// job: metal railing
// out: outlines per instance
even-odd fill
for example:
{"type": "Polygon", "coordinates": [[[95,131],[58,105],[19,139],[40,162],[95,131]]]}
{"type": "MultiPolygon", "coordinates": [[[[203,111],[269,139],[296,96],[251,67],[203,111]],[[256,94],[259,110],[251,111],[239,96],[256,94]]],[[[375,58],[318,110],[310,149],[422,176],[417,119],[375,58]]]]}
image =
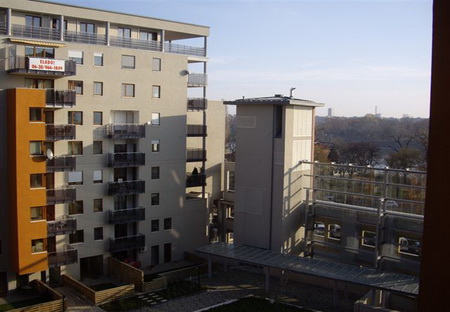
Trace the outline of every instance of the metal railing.
{"type": "MultiPolygon", "coordinates": [[[[72,76],[76,75],[76,62],[71,60],[64,60],[64,71],[44,70],[30,69],[30,59],[36,59],[24,56],[14,56],[9,58],[7,73],[16,73],[25,74],[40,75],[51,76],[49,75],[58,76],[72,76]]],[[[53,60],[52,58],[48,60],[53,60]]]]}
{"type": "Polygon", "coordinates": [[[135,153],[129,152],[131,153],[111,153],[107,154],[107,163],[109,167],[113,167],[117,168],[122,167],[129,167],[144,166],[145,164],[145,153],[137,152],[133,152],[135,153]]]}
{"type": "Polygon", "coordinates": [[[53,221],[48,221],[47,224],[47,236],[49,237],[59,235],[69,234],[73,234],[76,232],[77,228],[77,220],[74,218],[65,215],[63,216],[58,218],[57,220],[53,221]]]}
{"type": "Polygon", "coordinates": [[[161,42],[152,40],[146,40],[138,39],[126,38],[115,36],[110,36],[110,45],[113,46],[128,48],[135,49],[139,49],[155,51],[162,51],[162,47],[161,42]]]}
{"type": "Polygon", "coordinates": [[[203,87],[207,86],[207,74],[203,73],[193,73],[188,75],[188,86],[191,87],[203,87]]]}
{"type": "Polygon", "coordinates": [[[205,125],[189,125],[188,123],[187,128],[187,136],[190,137],[202,137],[207,136],[207,126],[205,125]]]}
{"type": "Polygon", "coordinates": [[[64,107],[70,108],[75,106],[76,104],[76,92],[73,90],[64,90],[46,89],[46,106],[48,107],[61,108],[66,108],[64,107]]]}
{"type": "Polygon", "coordinates": [[[76,191],[75,187],[60,187],[62,188],[52,189],[48,189],[46,190],[47,196],[47,205],[52,205],[60,203],[65,203],[74,202],[76,199],[76,191]]]}
{"type": "Polygon", "coordinates": [[[190,111],[199,111],[206,110],[207,108],[207,99],[205,98],[189,98],[187,102],[187,110],[190,111]]]}
{"type": "Polygon", "coordinates": [[[70,171],[74,171],[76,168],[76,157],[67,155],[68,156],[63,156],[55,157],[52,159],[47,159],[47,172],[53,172],[70,171]]]}
{"type": "Polygon", "coordinates": [[[107,41],[106,35],[102,35],[94,33],[83,32],[69,31],[64,31],[64,41],[70,42],[74,42],[90,44],[99,45],[106,45],[107,41]]]}
{"type": "Polygon", "coordinates": [[[0,34],[7,34],[7,27],[5,22],[0,22],[0,34]]]}
{"type": "Polygon", "coordinates": [[[140,194],[145,192],[145,181],[143,180],[136,180],[132,181],[112,182],[109,183],[108,190],[108,194],[111,195],[121,195],[136,194],[140,194]]]}
{"type": "Polygon", "coordinates": [[[186,151],[186,159],[188,162],[205,161],[206,161],[206,150],[204,150],[201,148],[188,148],[186,151]]]}
{"type": "Polygon", "coordinates": [[[144,221],[145,219],[145,208],[141,207],[135,207],[137,208],[132,208],[117,210],[109,210],[108,213],[108,223],[111,224],[120,224],[140,221],[144,221]]]}
{"type": "Polygon", "coordinates": [[[39,27],[33,26],[29,26],[14,24],[12,27],[12,35],[18,37],[32,38],[52,40],[60,40],[60,32],[58,29],[54,28],[39,27]]]}
{"type": "Polygon", "coordinates": [[[124,251],[125,250],[141,248],[145,247],[145,235],[141,234],[136,235],[117,238],[110,238],[109,241],[109,251],[112,252],[124,251]]]}
{"type": "Polygon", "coordinates": [[[180,54],[196,56],[202,56],[202,57],[206,56],[206,49],[203,47],[196,47],[177,44],[174,44],[169,42],[165,42],[164,45],[164,51],[170,53],[180,54]]]}
{"type": "Polygon", "coordinates": [[[206,185],[206,175],[204,174],[193,174],[187,173],[186,180],[186,187],[195,187],[202,186],[206,185]]]}
{"type": "Polygon", "coordinates": [[[57,267],[63,265],[67,265],[75,263],[77,263],[78,259],[78,255],[77,250],[72,247],[68,245],[64,245],[63,247],[59,248],[57,248],[55,252],[49,252],[48,255],[48,259],[49,267],[57,267]]]}
{"type": "Polygon", "coordinates": [[[121,139],[144,138],[145,136],[145,125],[137,124],[108,124],[106,127],[106,135],[111,138],[116,139],[121,139]]]}
{"type": "Polygon", "coordinates": [[[47,124],[46,127],[46,139],[50,141],[63,140],[72,140],[76,138],[76,126],[74,125],[55,125],[47,124]]]}

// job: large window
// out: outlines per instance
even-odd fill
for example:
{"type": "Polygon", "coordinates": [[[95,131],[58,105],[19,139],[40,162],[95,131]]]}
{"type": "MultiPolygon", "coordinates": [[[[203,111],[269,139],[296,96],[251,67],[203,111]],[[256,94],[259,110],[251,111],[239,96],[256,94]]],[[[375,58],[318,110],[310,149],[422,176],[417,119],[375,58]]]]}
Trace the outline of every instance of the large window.
{"type": "Polygon", "coordinates": [[[71,234],[69,236],[69,243],[72,244],[79,243],[83,243],[84,241],[84,230],[79,230],[75,232],[77,233],[71,234]]]}
{"type": "Polygon", "coordinates": [[[125,38],[131,38],[131,29],[129,28],[125,28],[119,27],[118,30],[118,37],[125,38]]]}
{"type": "Polygon", "coordinates": [[[83,112],[79,111],[69,111],[68,114],[68,124],[81,125],[83,124],[83,112]]]}
{"type": "Polygon", "coordinates": [[[91,34],[95,33],[95,24],[91,23],[88,23],[80,22],[80,31],[82,32],[91,33],[91,34]]]}
{"type": "Polygon", "coordinates": [[[83,201],[81,200],[79,201],[77,201],[69,203],[69,215],[78,214],[83,214],[84,210],[84,208],[83,201]]]}
{"type": "Polygon", "coordinates": [[[68,154],[71,155],[82,155],[83,153],[83,146],[82,141],[69,141],[68,144],[68,154]]]}
{"type": "Polygon", "coordinates": [[[68,53],[69,59],[73,61],[75,61],[76,64],[83,64],[83,51],[81,51],[69,50],[68,53]]]}
{"type": "Polygon", "coordinates": [[[71,185],[82,185],[83,183],[83,172],[81,171],[71,171],[73,172],[68,172],[68,184],[71,185]]]}
{"type": "Polygon", "coordinates": [[[43,146],[42,141],[30,141],[30,155],[33,156],[42,156],[43,154],[43,146]]]}
{"type": "Polygon", "coordinates": [[[94,55],[94,66],[103,66],[103,53],[101,53],[95,52],[94,55]]]}
{"type": "Polygon", "coordinates": [[[82,95],[83,93],[83,81],[79,81],[69,80],[68,84],[68,88],[75,91],[77,95],[82,95]]]}
{"type": "Polygon", "coordinates": [[[25,17],[25,24],[26,26],[35,27],[41,27],[41,17],[37,16],[27,15],[25,17]]]}
{"type": "Polygon", "coordinates": [[[122,68],[126,68],[133,69],[135,68],[135,56],[127,55],[122,55],[121,63],[122,67],[122,68]]]}
{"type": "Polygon", "coordinates": [[[122,84],[122,96],[125,97],[134,97],[135,95],[135,85],[133,84],[122,84]]]}
{"type": "Polygon", "coordinates": [[[157,39],[157,33],[153,32],[144,31],[140,31],[139,34],[139,38],[140,40],[144,40],[151,41],[151,40],[156,41],[157,39]]]}
{"type": "Polygon", "coordinates": [[[43,239],[35,239],[31,241],[31,252],[34,253],[45,252],[47,248],[46,244],[46,240],[42,238],[43,239]]]}
{"type": "Polygon", "coordinates": [[[51,58],[53,59],[55,57],[54,48],[43,47],[35,46],[28,46],[26,47],[25,48],[25,56],[29,57],[46,58],[51,58]]]}

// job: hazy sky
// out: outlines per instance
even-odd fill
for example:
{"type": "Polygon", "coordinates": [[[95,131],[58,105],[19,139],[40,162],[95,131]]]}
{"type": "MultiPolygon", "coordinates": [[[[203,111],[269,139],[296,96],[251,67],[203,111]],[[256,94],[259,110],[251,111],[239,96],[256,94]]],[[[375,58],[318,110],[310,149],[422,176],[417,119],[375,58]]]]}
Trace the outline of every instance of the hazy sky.
{"type": "Polygon", "coordinates": [[[361,116],[375,111],[375,105],[383,117],[401,117],[404,113],[416,117],[428,117],[430,84],[432,20],[432,0],[293,0],[287,1],[265,0],[97,0],[52,0],[58,2],[210,26],[211,32],[208,41],[208,77],[209,81],[208,98],[232,100],[243,96],[248,97],[269,96],[279,92],[288,96],[290,87],[296,87],[294,97],[325,103],[325,108],[318,109],[318,115],[326,115],[327,107],[333,107],[336,116],[361,116]]]}

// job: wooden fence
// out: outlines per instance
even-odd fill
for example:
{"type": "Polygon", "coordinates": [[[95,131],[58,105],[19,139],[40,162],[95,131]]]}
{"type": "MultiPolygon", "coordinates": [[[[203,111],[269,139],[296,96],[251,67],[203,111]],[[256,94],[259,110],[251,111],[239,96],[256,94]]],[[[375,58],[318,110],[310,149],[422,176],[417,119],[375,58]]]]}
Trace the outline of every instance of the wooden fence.
{"type": "Polygon", "coordinates": [[[62,295],[55,291],[40,280],[34,280],[30,282],[33,289],[33,292],[42,296],[45,295],[49,296],[52,300],[47,302],[25,307],[9,310],[11,312],[55,312],[64,311],[64,300],[62,295]]]}
{"type": "Polygon", "coordinates": [[[129,284],[134,284],[136,290],[143,291],[144,272],[143,271],[132,266],[126,263],[120,261],[109,256],[108,261],[109,271],[109,275],[113,278],[119,281],[129,284]]]}

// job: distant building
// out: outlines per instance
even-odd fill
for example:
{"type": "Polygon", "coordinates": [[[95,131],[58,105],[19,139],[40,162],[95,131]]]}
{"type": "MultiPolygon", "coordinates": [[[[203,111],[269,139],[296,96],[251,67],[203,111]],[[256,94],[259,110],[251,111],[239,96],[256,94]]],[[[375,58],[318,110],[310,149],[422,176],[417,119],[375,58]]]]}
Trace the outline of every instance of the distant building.
{"type": "Polygon", "coordinates": [[[328,108],[328,112],[327,117],[333,117],[334,115],[334,108],[328,108]]]}

